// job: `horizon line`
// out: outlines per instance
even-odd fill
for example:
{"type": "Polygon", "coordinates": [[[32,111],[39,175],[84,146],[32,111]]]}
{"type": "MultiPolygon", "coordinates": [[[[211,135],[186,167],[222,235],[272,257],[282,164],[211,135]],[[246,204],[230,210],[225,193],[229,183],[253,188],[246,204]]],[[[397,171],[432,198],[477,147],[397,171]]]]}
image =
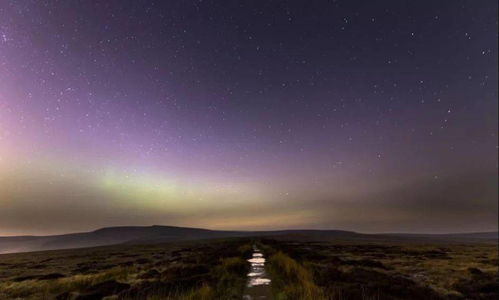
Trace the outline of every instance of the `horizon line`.
{"type": "Polygon", "coordinates": [[[499,230],[470,231],[456,232],[405,232],[401,231],[395,232],[364,232],[344,229],[320,228],[321,229],[316,228],[312,229],[308,228],[297,228],[275,229],[253,230],[218,229],[214,229],[201,227],[195,227],[171,225],[166,225],[154,224],[152,225],[121,225],[101,227],[92,230],[84,231],[76,231],[56,234],[36,235],[23,234],[21,235],[0,235],[0,238],[25,237],[39,237],[60,236],[74,234],[80,234],[96,232],[100,230],[112,228],[137,228],[160,227],[171,227],[189,229],[191,229],[226,232],[262,232],[285,231],[341,231],[360,234],[373,235],[395,235],[399,234],[410,235],[442,235],[465,234],[491,233],[495,233],[499,234],[499,230]]]}

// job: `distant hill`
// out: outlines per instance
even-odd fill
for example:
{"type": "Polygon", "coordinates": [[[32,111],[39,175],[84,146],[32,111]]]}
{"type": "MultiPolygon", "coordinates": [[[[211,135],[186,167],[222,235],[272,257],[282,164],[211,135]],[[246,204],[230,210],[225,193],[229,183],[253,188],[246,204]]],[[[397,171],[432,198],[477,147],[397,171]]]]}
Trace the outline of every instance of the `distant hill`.
{"type": "Polygon", "coordinates": [[[436,240],[463,241],[468,241],[472,242],[473,241],[478,242],[489,241],[493,242],[498,240],[498,232],[475,232],[473,233],[462,233],[440,234],[410,234],[398,233],[384,234],[387,236],[396,237],[400,237],[414,239],[424,239],[436,240]]]}
{"type": "Polygon", "coordinates": [[[260,236],[273,237],[284,239],[313,240],[357,240],[379,242],[385,240],[405,242],[437,241],[448,242],[497,242],[498,232],[443,234],[363,234],[350,231],[332,230],[291,230],[269,231],[223,231],[194,228],[155,225],[153,226],[136,226],[103,228],[90,232],[45,236],[24,236],[0,237],[0,254],[4,253],[25,252],[47,250],[92,247],[127,243],[142,244],[167,242],[219,238],[260,236]]]}
{"type": "Polygon", "coordinates": [[[140,226],[102,228],[91,232],[76,233],[60,235],[44,236],[26,236],[0,237],[0,253],[5,253],[35,251],[44,250],[78,248],[109,245],[125,243],[139,242],[149,243],[159,241],[163,242],[184,240],[207,239],[211,238],[224,237],[239,236],[239,232],[221,231],[215,231],[204,229],[167,226],[155,226],[144,227],[140,226]]]}

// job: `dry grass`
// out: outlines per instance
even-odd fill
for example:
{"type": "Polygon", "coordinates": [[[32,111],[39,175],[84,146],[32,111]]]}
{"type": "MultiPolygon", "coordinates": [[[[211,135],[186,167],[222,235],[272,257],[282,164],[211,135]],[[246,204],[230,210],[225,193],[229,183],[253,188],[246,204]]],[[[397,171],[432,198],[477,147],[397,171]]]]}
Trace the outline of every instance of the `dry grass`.
{"type": "Polygon", "coordinates": [[[281,252],[278,252],[270,256],[268,266],[276,299],[294,299],[298,300],[313,299],[325,299],[324,295],[322,291],[314,282],[311,273],[304,267],[293,259],[281,252]]]}
{"type": "MultiPolygon", "coordinates": [[[[441,244],[364,243],[356,241],[312,242],[264,239],[258,246],[268,259],[267,270],[272,280],[272,288],[277,300],[290,299],[338,300],[349,299],[497,299],[499,295],[498,274],[498,245],[472,244],[465,245],[441,244]]],[[[247,279],[248,265],[246,259],[252,255],[252,240],[238,239],[141,246],[119,246],[0,255],[0,299],[54,299],[56,295],[93,292],[99,283],[111,281],[130,285],[124,291],[106,294],[106,300],[123,299],[153,300],[160,299],[199,300],[240,299],[247,279]],[[47,279],[42,276],[54,274],[63,278],[47,279]]]]}
{"type": "Polygon", "coordinates": [[[472,299],[495,299],[499,296],[498,271],[498,245],[482,244],[420,244],[343,242],[345,241],[315,243],[309,242],[265,240],[266,244],[284,253],[306,268],[313,277],[313,281],[329,299],[433,299],[461,298],[472,299]]]}
{"type": "Polygon", "coordinates": [[[106,247],[0,255],[0,299],[53,299],[57,296],[68,299],[75,295],[103,294],[106,300],[119,299],[137,299],[144,300],[167,299],[194,300],[237,299],[241,298],[245,283],[248,266],[246,258],[251,247],[247,240],[228,239],[199,242],[189,242],[160,245],[130,246],[125,245],[106,247]],[[47,278],[47,275],[54,275],[61,278],[47,278]]]}
{"type": "MultiPolygon", "coordinates": [[[[185,292],[172,292],[165,294],[161,294],[159,293],[155,295],[151,295],[147,296],[144,300],[212,300],[216,299],[214,289],[207,284],[203,284],[201,287],[185,292]]],[[[136,298],[126,298],[119,298],[125,300],[132,300],[136,298]]],[[[114,298],[109,297],[111,300],[114,298]]]]}
{"type": "Polygon", "coordinates": [[[216,291],[215,295],[217,299],[235,299],[240,298],[243,292],[246,279],[246,275],[249,267],[247,262],[243,258],[239,257],[232,257],[228,258],[222,259],[221,263],[216,267],[213,273],[215,278],[217,282],[215,287],[216,291]]]}
{"type": "Polygon", "coordinates": [[[79,291],[96,284],[109,280],[114,280],[126,282],[132,279],[132,274],[136,273],[136,268],[129,268],[117,267],[101,273],[89,275],[78,275],[52,280],[29,280],[18,282],[7,281],[7,282],[0,283],[0,299],[16,298],[33,299],[49,299],[55,295],[59,294],[66,291],[79,291]]]}

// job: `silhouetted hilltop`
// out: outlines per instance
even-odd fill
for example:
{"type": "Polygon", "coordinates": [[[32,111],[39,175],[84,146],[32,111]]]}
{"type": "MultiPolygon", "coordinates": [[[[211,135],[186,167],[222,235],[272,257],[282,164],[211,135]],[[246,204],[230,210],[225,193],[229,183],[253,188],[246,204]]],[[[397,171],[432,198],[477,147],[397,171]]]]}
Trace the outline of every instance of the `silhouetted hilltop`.
{"type": "Polygon", "coordinates": [[[289,230],[267,231],[223,231],[198,228],[152,225],[154,226],[134,226],[108,227],[89,232],[47,236],[24,236],[0,237],[0,253],[7,253],[91,247],[129,243],[142,244],[217,238],[246,237],[276,237],[282,239],[317,240],[331,240],[335,239],[346,240],[379,241],[387,240],[394,241],[423,241],[468,242],[497,242],[498,232],[463,233],[451,234],[366,234],[349,231],[337,230],[289,230]]]}

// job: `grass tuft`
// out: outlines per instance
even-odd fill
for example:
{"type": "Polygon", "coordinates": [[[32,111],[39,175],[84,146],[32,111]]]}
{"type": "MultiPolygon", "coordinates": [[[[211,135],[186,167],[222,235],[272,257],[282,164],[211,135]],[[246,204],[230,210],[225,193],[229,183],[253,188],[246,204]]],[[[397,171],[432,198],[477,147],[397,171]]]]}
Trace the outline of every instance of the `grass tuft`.
{"type": "Polygon", "coordinates": [[[276,299],[280,300],[289,299],[305,300],[306,299],[325,299],[322,291],[314,282],[310,272],[296,261],[282,252],[277,252],[270,257],[268,265],[270,274],[272,279],[272,284],[276,299]]]}
{"type": "Polygon", "coordinates": [[[5,295],[5,298],[35,298],[48,299],[60,293],[67,291],[80,291],[90,286],[109,280],[125,281],[129,280],[131,275],[136,269],[129,267],[117,267],[100,273],[89,275],[76,275],[59,279],[38,281],[40,280],[28,280],[20,282],[10,282],[0,283],[0,298],[5,295]]]}

